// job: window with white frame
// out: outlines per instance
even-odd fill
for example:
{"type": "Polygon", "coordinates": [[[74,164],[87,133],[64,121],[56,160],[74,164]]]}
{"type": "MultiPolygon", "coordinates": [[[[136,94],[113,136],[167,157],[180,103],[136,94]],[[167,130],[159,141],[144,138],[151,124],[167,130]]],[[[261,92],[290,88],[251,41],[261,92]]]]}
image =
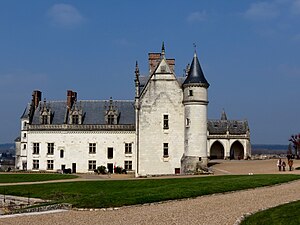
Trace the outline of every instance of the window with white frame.
{"type": "Polygon", "coordinates": [[[47,146],[47,155],[53,155],[54,153],[54,143],[48,143],[47,146]]]}
{"type": "Polygon", "coordinates": [[[163,143],[163,157],[169,157],[169,152],[168,149],[169,151],[168,144],[169,143],[163,143]]]}
{"type": "Polygon", "coordinates": [[[124,168],[129,171],[133,170],[132,169],[132,161],[124,161],[124,168]]]}
{"type": "Polygon", "coordinates": [[[39,168],[39,160],[33,160],[33,169],[34,169],[38,170],[39,168]]]}
{"type": "Polygon", "coordinates": [[[47,160],[47,170],[53,170],[54,166],[54,160],[47,160]]]}
{"type": "Polygon", "coordinates": [[[132,152],[132,143],[125,143],[125,154],[131,154],[132,152]]]}
{"type": "Polygon", "coordinates": [[[40,143],[33,143],[33,154],[39,154],[40,147],[40,143]]]}
{"type": "Polygon", "coordinates": [[[96,152],[96,143],[89,143],[89,153],[91,154],[95,154],[96,152]]]}
{"type": "Polygon", "coordinates": [[[167,115],[163,115],[163,129],[169,129],[169,116],[167,115]]]}
{"type": "Polygon", "coordinates": [[[94,171],[96,168],[96,160],[89,160],[88,163],[88,170],[90,171],[94,171]]]}

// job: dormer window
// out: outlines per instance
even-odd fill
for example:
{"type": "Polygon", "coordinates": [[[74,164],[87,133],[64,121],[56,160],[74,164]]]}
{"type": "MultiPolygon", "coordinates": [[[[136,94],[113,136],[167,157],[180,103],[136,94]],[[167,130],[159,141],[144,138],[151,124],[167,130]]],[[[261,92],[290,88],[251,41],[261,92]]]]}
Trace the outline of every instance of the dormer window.
{"type": "Polygon", "coordinates": [[[49,106],[49,104],[47,107],[46,101],[45,99],[40,113],[40,123],[45,125],[46,124],[50,124],[51,122],[51,110],[49,106]]]}
{"type": "Polygon", "coordinates": [[[117,125],[118,123],[120,113],[119,113],[117,108],[116,105],[113,104],[113,100],[111,99],[110,98],[109,105],[105,113],[105,118],[106,124],[111,125],[117,125]]]}
{"type": "Polygon", "coordinates": [[[80,106],[78,107],[75,101],[72,107],[69,112],[69,124],[73,124],[75,125],[82,124],[83,120],[82,116],[83,114],[83,112],[80,106]]]}
{"type": "Polygon", "coordinates": [[[77,115],[72,115],[72,124],[79,124],[79,116],[77,115]]]}
{"type": "Polygon", "coordinates": [[[107,124],[108,123],[109,125],[113,125],[114,123],[114,115],[108,115],[107,119],[108,118],[107,124]]]}
{"type": "Polygon", "coordinates": [[[42,115],[42,124],[48,124],[48,115],[42,115]]]}

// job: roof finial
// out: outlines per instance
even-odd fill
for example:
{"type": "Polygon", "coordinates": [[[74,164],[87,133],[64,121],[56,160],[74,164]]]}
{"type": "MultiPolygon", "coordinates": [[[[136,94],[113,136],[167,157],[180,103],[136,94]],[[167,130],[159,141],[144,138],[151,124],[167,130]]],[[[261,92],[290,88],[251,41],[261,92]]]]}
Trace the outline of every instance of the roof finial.
{"type": "Polygon", "coordinates": [[[196,43],[193,43],[194,51],[194,57],[198,56],[197,55],[196,50],[196,43]]]}
{"type": "Polygon", "coordinates": [[[223,108],[221,116],[221,120],[227,120],[227,116],[224,108],[223,108]]]}
{"type": "Polygon", "coordinates": [[[162,58],[165,58],[165,51],[164,40],[162,43],[162,47],[161,54],[162,58]]]}
{"type": "Polygon", "coordinates": [[[135,82],[138,82],[139,80],[139,74],[140,76],[139,71],[138,61],[136,61],[135,72],[135,82]]]}

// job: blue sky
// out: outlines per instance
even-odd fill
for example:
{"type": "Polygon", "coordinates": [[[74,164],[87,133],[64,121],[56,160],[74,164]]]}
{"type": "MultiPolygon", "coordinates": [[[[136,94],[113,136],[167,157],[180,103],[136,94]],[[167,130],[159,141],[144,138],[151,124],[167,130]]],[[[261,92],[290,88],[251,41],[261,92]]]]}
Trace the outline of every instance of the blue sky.
{"type": "Polygon", "coordinates": [[[224,107],[229,119],[248,119],[251,131],[252,143],[287,144],[291,134],[299,132],[299,119],[300,105],[298,100],[300,79],[300,0],[255,1],[245,0],[209,0],[171,1],[163,0],[145,1],[131,0],[91,1],[9,0],[1,0],[0,5],[0,92],[1,111],[0,143],[12,142],[19,135],[20,117],[34,89],[40,89],[47,100],[65,100],[67,89],[78,91],[78,99],[134,99],[134,73],[135,61],[138,60],[142,74],[147,74],[148,68],[147,60],[148,52],[159,52],[164,40],[167,57],[176,59],[175,71],[177,76],[182,76],[184,67],[191,62],[193,55],[193,42],[197,45],[198,56],[206,77],[210,84],[208,116],[212,119],[218,119],[224,107]]]}

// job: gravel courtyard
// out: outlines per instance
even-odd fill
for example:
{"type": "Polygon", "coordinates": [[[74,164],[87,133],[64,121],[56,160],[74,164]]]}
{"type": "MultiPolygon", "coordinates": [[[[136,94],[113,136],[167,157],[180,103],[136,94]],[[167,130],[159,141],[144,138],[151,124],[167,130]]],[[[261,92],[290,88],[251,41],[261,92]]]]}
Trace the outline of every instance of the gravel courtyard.
{"type": "MultiPolygon", "coordinates": [[[[67,211],[48,214],[32,215],[26,215],[4,218],[0,218],[0,224],[4,224],[8,225],[13,224],[27,225],[32,224],[41,224],[45,225],[50,224],[60,224],[64,225],[69,224],[77,225],[82,224],[88,225],[103,224],[211,224],[223,224],[233,224],[244,214],[275,206],[296,200],[300,200],[300,190],[299,192],[300,181],[295,181],[286,184],[235,192],[224,194],[218,194],[200,197],[193,199],[177,201],[172,201],[160,204],[155,204],[139,206],[124,207],[117,210],[83,211],[67,211]]],[[[300,171],[289,171],[281,172],[277,171],[276,160],[230,161],[219,160],[221,161],[212,161],[213,165],[213,169],[216,175],[227,174],[247,174],[251,173],[255,174],[264,173],[293,173],[300,174],[300,171]]],[[[295,161],[294,166],[299,167],[300,161],[295,161]]]]}

